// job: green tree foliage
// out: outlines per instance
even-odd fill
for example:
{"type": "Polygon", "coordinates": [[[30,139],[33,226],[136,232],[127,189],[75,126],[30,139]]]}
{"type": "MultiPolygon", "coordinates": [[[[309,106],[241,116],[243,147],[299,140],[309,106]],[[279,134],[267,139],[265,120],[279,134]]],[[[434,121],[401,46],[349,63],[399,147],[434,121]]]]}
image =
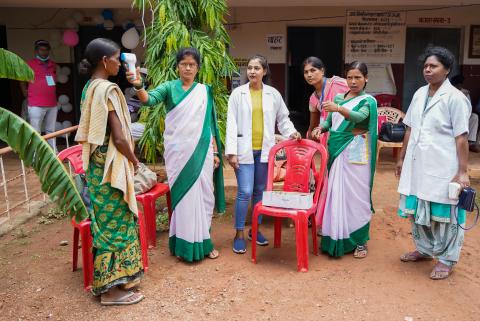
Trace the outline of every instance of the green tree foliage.
{"type": "MultiPolygon", "coordinates": [[[[202,83],[211,85],[213,90],[215,106],[218,114],[218,121],[222,143],[224,143],[228,97],[226,78],[230,77],[238,69],[227,51],[230,41],[224,25],[225,21],[224,17],[227,13],[226,0],[133,0],[134,5],[141,11],[153,11],[153,21],[146,31],[147,44],[146,53],[146,62],[152,87],[157,86],[163,82],[177,78],[175,55],[178,49],[185,47],[194,47],[198,49],[201,55],[202,61],[197,80],[202,83]]],[[[165,113],[165,106],[156,106],[156,108],[143,109],[141,119],[146,120],[146,129],[140,141],[140,146],[144,155],[149,162],[155,162],[163,152],[163,137],[165,113]]]]}

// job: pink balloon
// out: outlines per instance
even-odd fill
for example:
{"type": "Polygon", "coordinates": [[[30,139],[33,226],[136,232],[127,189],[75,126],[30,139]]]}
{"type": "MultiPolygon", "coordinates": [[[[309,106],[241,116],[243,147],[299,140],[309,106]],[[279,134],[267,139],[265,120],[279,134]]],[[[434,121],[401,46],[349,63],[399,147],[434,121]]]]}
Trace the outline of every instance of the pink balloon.
{"type": "Polygon", "coordinates": [[[71,29],[67,30],[65,30],[63,34],[63,40],[64,44],[70,47],[75,47],[79,42],[79,37],[76,31],[71,29]]]}

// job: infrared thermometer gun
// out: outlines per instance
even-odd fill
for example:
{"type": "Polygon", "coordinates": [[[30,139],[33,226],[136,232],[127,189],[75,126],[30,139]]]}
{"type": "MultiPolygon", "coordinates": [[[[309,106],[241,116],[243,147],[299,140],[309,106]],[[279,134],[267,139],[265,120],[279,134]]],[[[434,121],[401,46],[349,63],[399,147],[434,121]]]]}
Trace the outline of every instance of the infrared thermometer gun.
{"type": "Polygon", "coordinates": [[[132,72],[133,73],[133,77],[132,80],[135,80],[136,76],[136,66],[135,66],[137,59],[136,60],[136,55],[132,53],[121,53],[121,60],[126,63],[128,71],[132,72]]]}

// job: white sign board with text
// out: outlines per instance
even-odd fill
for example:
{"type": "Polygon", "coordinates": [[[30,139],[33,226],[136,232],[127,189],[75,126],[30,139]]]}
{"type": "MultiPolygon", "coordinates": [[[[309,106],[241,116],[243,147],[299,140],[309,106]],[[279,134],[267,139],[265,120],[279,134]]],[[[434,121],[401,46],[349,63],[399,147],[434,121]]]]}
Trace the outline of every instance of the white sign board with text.
{"type": "Polygon", "coordinates": [[[364,62],[375,63],[404,63],[405,55],[406,27],[406,16],[405,12],[384,11],[369,11],[357,10],[355,11],[347,11],[346,42],[345,59],[347,63],[357,60],[364,62]]]}

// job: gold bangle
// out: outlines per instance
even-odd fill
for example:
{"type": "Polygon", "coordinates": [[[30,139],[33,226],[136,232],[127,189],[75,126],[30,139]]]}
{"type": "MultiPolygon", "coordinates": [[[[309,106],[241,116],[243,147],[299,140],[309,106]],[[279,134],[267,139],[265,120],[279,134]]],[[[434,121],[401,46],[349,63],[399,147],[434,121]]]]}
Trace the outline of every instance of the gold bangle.
{"type": "Polygon", "coordinates": [[[341,106],[337,105],[337,112],[340,112],[340,107],[341,106]]]}

